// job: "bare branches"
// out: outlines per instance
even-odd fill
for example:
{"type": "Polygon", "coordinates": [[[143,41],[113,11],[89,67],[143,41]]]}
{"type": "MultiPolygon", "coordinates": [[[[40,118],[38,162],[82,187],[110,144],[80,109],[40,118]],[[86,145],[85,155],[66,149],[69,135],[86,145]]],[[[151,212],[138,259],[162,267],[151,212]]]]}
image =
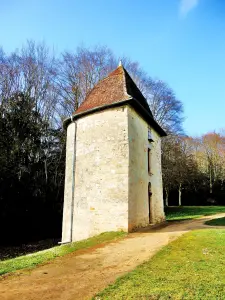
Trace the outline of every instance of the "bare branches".
{"type": "MultiPolygon", "coordinates": [[[[59,76],[57,79],[57,90],[59,97],[61,111],[66,117],[75,111],[85,98],[89,92],[98,81],[102,79],[117,66],[119,60],[115,56],[108,47],[96,47],[92,49],[81,47],[74,52],[64,52],[58,66],[59,76]]],[[[176,98],[175,94],[167,84],[159,80],[154,80],[146,74],[146,73],[140,66],[138,62],[133,61],[126,57],[122,57],[123,65],[124,65],[148,101],[149,105],[154,117],[163,128],[170,133],[182,133],[183,111],[183,107],[181,102],[176,98]]]]}
{"type": "Polygon", "coordinates": [[[26,45],[20,50],[7,56],[1,51],[0,66],[0,101],[1,107],[8,104],[4,102],[11,97],[14,93],[21,92],[34,100],[36,109],[46,120],[50,120],[53,118],[55,111],[54,109],[57,103],[57,95],[53,83],[56,76],[57,76],[55,60],[54,56],[50,54],[48,49],[45,44],[37,44],[32,41],[28,41],[26,45]]]}
{"type": "Polygon", "coordinates": [[[111,51],[106,47],[96,47],[90,50],[90,49],[80,47],[74,52],[66,52],[62,53],[62,57],[60,61],[58,66],[59,72],[59,77],[56,83],[61,108],[64,115],[69,115],[73,113],[84,99],[89,92],[97,82],[103,78],[114,68],[116,63],[115,58],[111,51]]]}
{"type": "Polygon", "coordinates": [[[171,88],[169,88],[167,84],[159,80],[153,80],[150,78],[148,78],[146,86],[146,93],[145,95],[148,101],[150,107],[152,111],[153,115],[159,124],[169,133],[182,133],[183,111],[183,106],[181,102],[176,97],[174,93],[171,88]]]}
{"type": "Polygon", "coordinates": [[[167,194],[172,190],[179,189],[179,184],[181,184],[182,188],[196,193],[200,191],[204,192],[205,201],[213,201],[217,198],[216,194],[221,194],[224,188],[225,176],[225,137],[223,132],[219,133],[212,132],[195,138],[189,137],[177,137],[171,136],[164,139],[162,145],[162,154],[163,176],[164,187],[166,191],[166,198],[168,198],[167,194]]]}
{"type": "Polygon", "coordinates": [[[189,138],[185,137],[175,136],[169,136],[164,138],[162,142],[162,168],[163,180],[164,188],[166,192],[167,206],[168,204],[168,195],[171,190],[179,190],[179,205],[181,205],[181,194],[183,189],[194,185],[195,181],[198,176],[198,170],[196,162],[189,142],[189,138]]]}

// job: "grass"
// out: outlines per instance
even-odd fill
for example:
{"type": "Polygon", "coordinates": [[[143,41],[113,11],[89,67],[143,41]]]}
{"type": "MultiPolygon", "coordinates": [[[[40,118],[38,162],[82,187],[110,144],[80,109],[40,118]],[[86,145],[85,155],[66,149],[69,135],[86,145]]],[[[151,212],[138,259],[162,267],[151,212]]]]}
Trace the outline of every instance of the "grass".
{"type": "Polygon", "coordinates": [[[225,217],[222,218],[221,218],[210,220],[205,222],[206,225],[215,226],[225,226],[225,217]]]}
{"type": "Polygon", "coordinates": [[[171,299],[175,300],[182,299],[224,299],[225,291],[225,277],[224,273],[225,263],[225,230],[221,229],[208,229],[204,230],[197,230],[186,234],[162,249],[152,259],[136,268],[136,269],[123,277],[119,278],[114,284],[110,286],[93,298],[98,300],[107,299],[147,299],[154,300],[158,299],[163,300],[171,299]]]}
{"type": "MultiPolygon", "coordinates": [[[[105,243],[114,240],[124,237],[127,234],[123,232],[107,232],[91,238],[86,240],[69,244],[58,246],[45,250],[11,259],[0,261],[0,275],[13,272],[17,270],[28,268],[29,269],[41,264],[45,263],[53,259],[78,250],[91,247],[101,243],[105,243]]],[[[167,220],[171,221],[176,220],[193,219],[206,215],[225,212],[225,207],[219,206],[201,206],[197,207],[172,207],[166,208],[166,212],[167,220]]],[[[211,225],[220,225],[223,221],[225,226],[225,217],[223,220],[217,219],[219,223],[211,225]]],[[[216,220],[213,221],[216,222],[216,220]]]]}
{"type": "Polygon", "coordinates": [[[99,235],[82,241],[76,242],[69,244],[58,246],[42,251],[11,259],[5,260],[0,262],[0,275],[13,272],[17,270],[28,268],[32,268],[40,264],[45,263],[56,258],[75,251],[82,249],[88,248],[94,246],[98,244],[104,243],[118,239],[123,237],[127,234],[123,232],[107,232],[99,235]]]}
{"type": "Polygon", "coordinates": [[[176,221],[188,219],[193,219],[218,213],[225,213],[225,206],[183,206],[181,207],[166,207],[165,209],[166,217],[167,221],[176,221]]]}

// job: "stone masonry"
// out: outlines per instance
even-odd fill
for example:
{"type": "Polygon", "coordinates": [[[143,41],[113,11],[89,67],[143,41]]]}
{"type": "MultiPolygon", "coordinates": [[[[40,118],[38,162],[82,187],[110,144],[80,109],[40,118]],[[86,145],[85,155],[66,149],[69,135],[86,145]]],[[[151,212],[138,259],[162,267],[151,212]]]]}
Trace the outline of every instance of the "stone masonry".
{"type": "Polygon", "coordinates": [[[98,84],[73,116],[65,121],[67,132],[66,167],[62,238],[63,243],[82,240],[106,231],[132,231],[137,227],[141,227],[162,222],[164,218],[163,197],[161,165],[161,136],[166,134],[155,121],[150,111],[146,105],[146,101],[124,68],[120,66],[105,79],[98,84]]]}

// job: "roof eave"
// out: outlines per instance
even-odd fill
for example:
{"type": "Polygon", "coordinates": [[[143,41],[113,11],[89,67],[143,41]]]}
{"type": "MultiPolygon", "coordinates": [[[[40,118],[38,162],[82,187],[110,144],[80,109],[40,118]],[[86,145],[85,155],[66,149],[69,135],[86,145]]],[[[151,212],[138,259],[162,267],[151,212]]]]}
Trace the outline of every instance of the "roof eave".
{"type": "Polygon", "coordinates": [[[129,98],[129,99],[122,100],[117,102],[100,106],[84,111],[85,112],[76,113],[70,117],[64,120],[63,123],[63,128],[66,129],[70,123],[81,117],[83,117],[90,114],[100,111],[110,108],[117,107],[128,104],[132,99],[133,98],[129,98]]]}
{"type": "Polygon", "coordinates": [[[104,105],[90,109],[86,111],[75,114],[68,118],[64,120],[63,124],[63,128],[66,129],[70,123],[76,120],[81,117],[83,117],[90,114],[110,108],[117,107],[124,105],[129,104],[135,108],[145,120],[148,124],[152,126],[161,137],[166,136],[167,136],[167,134],[161,127],[152,117],[150,113],[133,97],[129,97],[131,98],[123,100],[113,103],[104,105]]]}

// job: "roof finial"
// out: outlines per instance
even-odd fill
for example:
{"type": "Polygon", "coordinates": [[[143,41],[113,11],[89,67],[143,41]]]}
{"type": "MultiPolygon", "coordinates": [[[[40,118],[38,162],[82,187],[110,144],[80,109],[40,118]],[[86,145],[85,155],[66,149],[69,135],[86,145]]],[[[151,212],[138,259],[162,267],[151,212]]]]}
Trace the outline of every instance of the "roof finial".
{"type": "Polygon", "coordinates": [[[122,60],[120,60],[119,63],[118,67],[121,66],[122,66],[122,60]]]}

